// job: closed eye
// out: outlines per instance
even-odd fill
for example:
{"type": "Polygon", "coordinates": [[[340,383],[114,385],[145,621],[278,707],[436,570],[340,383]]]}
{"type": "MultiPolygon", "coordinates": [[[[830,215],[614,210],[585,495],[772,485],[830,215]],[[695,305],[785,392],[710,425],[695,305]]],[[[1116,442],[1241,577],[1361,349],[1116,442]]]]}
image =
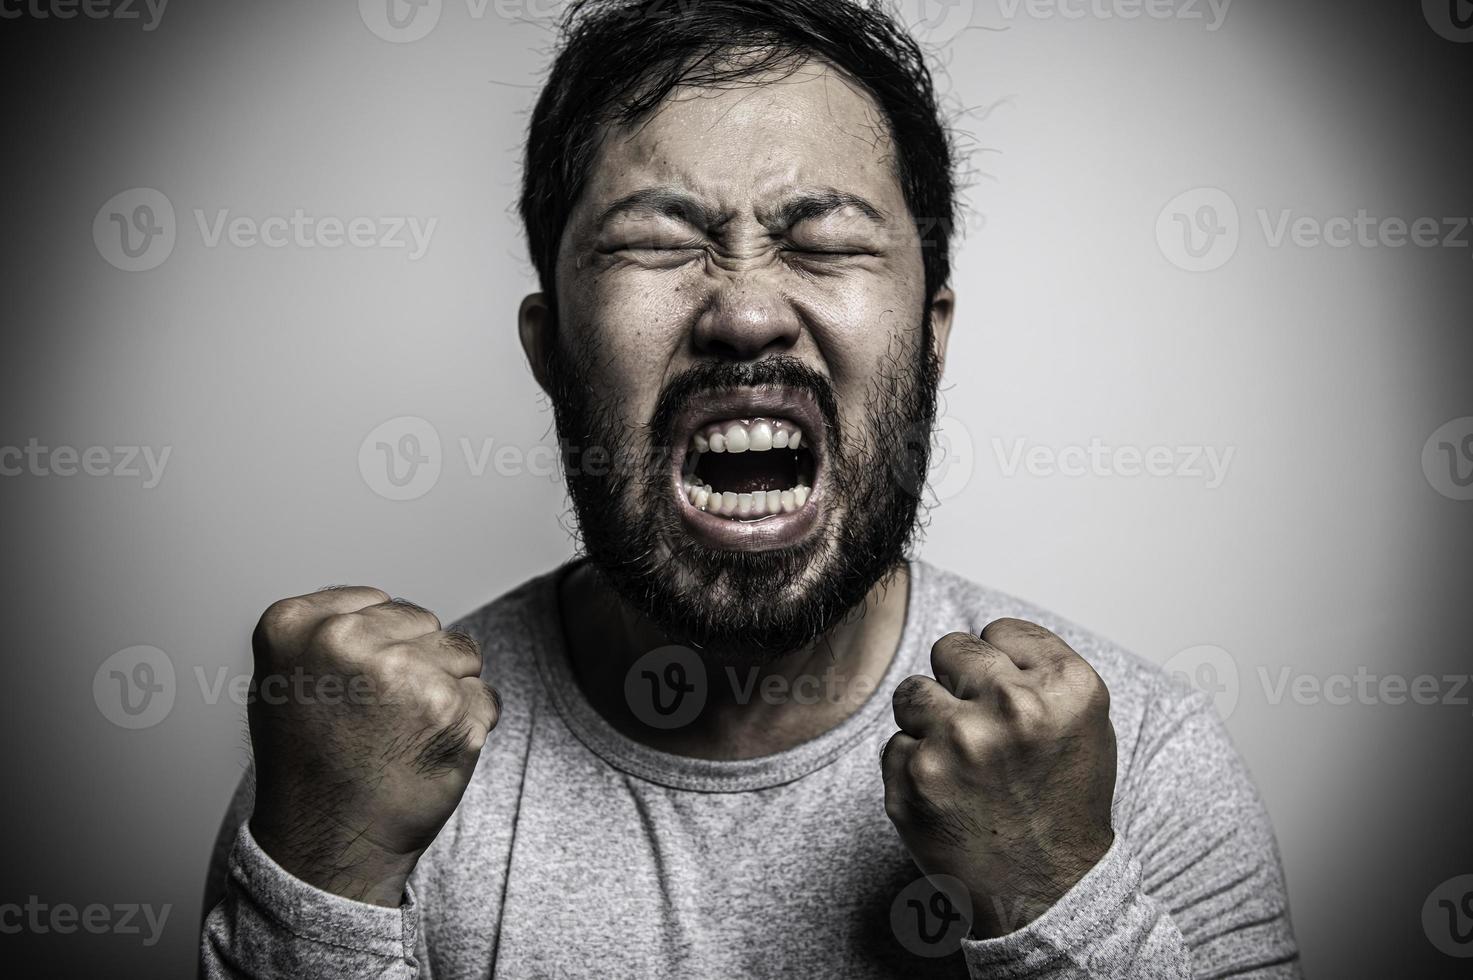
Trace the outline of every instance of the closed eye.
{"type": "Polygon", "coordinates": [[[850,258],[877,254],[867,249],[851,247],[831,247],[827,248],[813,247],[803,247],[787,246],[782,251],[802,257],[811,257],[823,259],[833,259],[850,258]]]}

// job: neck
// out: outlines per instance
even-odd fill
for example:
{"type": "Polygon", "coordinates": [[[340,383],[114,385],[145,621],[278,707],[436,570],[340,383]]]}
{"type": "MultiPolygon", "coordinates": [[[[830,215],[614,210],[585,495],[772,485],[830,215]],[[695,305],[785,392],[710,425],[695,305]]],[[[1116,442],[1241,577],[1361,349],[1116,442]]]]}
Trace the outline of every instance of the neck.
{"type": "Polygon", "coordinates": [[[706,759],[745,759],[782,752],[831,730],[858,709],[878,686],[899,645],[908,603],[908,565],[901,561],[872,588],[858,608],[811,645],[762,662],[706,659],[701,711],[690,721],[672,730],[650,726],[625,698],[625,678],[633,663],[648,652],[672,643],[655,626],[616,596],[586,561],[573,566],[559,581],[559,606],[574,674],[585,697],[619,732],[665,752],[706,759]]]}

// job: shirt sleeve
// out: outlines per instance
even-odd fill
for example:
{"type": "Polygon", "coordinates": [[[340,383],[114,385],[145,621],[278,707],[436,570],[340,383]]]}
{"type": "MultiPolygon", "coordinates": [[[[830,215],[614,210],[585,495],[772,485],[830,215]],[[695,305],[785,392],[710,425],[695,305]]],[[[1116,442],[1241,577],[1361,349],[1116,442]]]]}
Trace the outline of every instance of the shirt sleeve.
{"type": "Polygon", "coordinates": [[[971,977],[1063,980],[1067,978],[1160,978],[1250,978],[1254,980],[1289,980],[1302,977],[1278,851],[1269,818],[1246,769],[1207,697],[1186,693],[1163,681],[1117,786],[1114,814],[1116,840],[1108,852],[1058,903],[1022,929],[995,939],[964,941],[963,950],[971,977]]]}
{"type": "Polygon", "coordinates": [[[212,980],[227,978],[289,978],[295,980],[339,980],[343,978],[430,979],[427,961],[416,953],[419,946],[419,909],[412,886],[407,886],[403,905],[393,909],[355,901],[321,890],[291,875],[262,850],[251,834],[247,820],[240,816],[242,794],[249,795],[248,786],[238,793],[221,837],[239,820],[222,863],[219,847],[212,867],[200,948],[200,976],[212,980]]]}

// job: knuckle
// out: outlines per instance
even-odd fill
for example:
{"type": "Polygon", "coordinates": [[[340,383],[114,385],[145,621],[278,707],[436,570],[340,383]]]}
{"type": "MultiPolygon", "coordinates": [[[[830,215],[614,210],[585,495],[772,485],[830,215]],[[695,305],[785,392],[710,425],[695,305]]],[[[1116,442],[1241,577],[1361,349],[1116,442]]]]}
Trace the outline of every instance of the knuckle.
{"type": "Polygon", "coordinates": [[[482,682],[484,693],[491,706],[491,715],[488,729],[493,729],[498,725],[503,713],[502,699],[498,690],[490,684],[482,682]]]}
{"type": "Polygon", "coordinates": [[[974,635],[961,631],[953,631],[944,635],[933,644],[933,648],[958,646],[974,644],[977,639],[974,635]]]}
{"type": "Polygon", "coordinates": [[[422,618],[429,622],[433,623],[432,631],[441,629],[441,624],[437,615],[431,611],[409,600],[401,598],[386,598],[381,604],[386,605],[403,614],[413,618],[422,618]]]}
{"type": "Polygon", "coordinates": [[[1037,640],[1047,640],[1056,639],[1055,634],[1040,625],[1014,617],[1002,617],[989,623],[982,631],[981,638],[991,643],[995,640],[1005,640],[1010,637],[1037,640]]]}
{"type": "Polygon", "coordinates": [[[444,632],[444,641],[448,646],[465,654],[474,657],[479,660],[481,656],[480,646],[476,639],[462,628],[454,627],[444,632]]]}
{"type": "Polygon", "coordinates": [[[918,749],[906,760],[905,771],[912,784],[918,787],[923,787],[937,784],[944,775],[944,765],[933,754],[922,749],[918,749]]]}
{"type": "Polygon", "coordinates": [[[1111,703],[1111,696],[1108,687],[1103,680],[1093,669],[1089,669],[1087,674],[1082,681],[1085,702],[1087,707],[1097,713],[1108,715],[1111,703]]]}
{"type": "Polygon", "coordinates": [[[256,635],[273,647],[278,645],[288,638],[294,625],[300,617],[300,600],[292,598],[276,600],[263,612],[257,624],[256,635]]]}
{"type": "Polygon", "coordinates": [[[383,677],[387,679],[403,678],[412,667],[413,659],[411,652],[403,644],[395,644],[382,651],[375,661],[376,671],[383,677]]]}
{"type": "Polygon", "coordinates": [[[991,743],[984,726],[976,724],[962,712],[958,711],[949,717],[944,728],[945,736],[959,756],[970,764],[976,764],[988,758],[991,743]]]}
{"type": "Polygon", "coordinates": [[[448,684],[436,681],[425,686],[420,693],[420,702],[423,713],[434,723],[440,725],[447,725],[456,721],[462,713],[461,700],[458,692],[448,684]]]}
{"type": "Polygon", "coordinates": [[[899,707],[918,705],[924,703],[924,696],[927,679],[921,675],[911,675],[902,680],[896,687],[892,695],[892,705],[899,707]]]}
{"type": "Polygon", "coordinates": [[[1013,732],[1027,740],[1042,737],[1050,728],[1050,716],[1047,706],[1041,697],[1031,688],[1017,685],[1009,685],[998,688],[998,706],[1013,732]]]}
{"type": "Polygon", "coordinates": [[[312,631],[311,642],[316,647],[340,655],[351,653],[362,638],[362,618],[355,613],[339,613],[324,618],[312,631]]]}

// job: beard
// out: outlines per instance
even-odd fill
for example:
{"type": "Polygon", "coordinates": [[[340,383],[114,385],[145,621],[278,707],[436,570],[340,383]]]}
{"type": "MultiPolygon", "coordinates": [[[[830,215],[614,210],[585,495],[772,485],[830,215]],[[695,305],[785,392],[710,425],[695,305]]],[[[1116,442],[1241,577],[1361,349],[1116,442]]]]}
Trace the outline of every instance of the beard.
{"type": "Polygon", "coordinates": [[[863,418],[846,425],[829,379],[789,355],[774,355],[749,363],[709,362],[690,368],[666,384],[648,423],[624,421],[619,398],[598,396],[612,387],[598,376],[596,344],[552,356],[547,374],[567,483],[583,552],[606,586],[674,642],[691,646],[713,661],[742,664],[763,663],[811,646],[861,606],[871,589],[903,559],[916,531],[929,462],[940,372],[928,304],[919,329],[893,341],[876,378],[868,387],[863,418]],[[684,530],[670,485],[674,421],[685,408],[719,389],[779,386],[811,394],[825,420],[826,513],[803,541],[787,548],[764,551],[721,550],[697,542],[684,530]]]}

